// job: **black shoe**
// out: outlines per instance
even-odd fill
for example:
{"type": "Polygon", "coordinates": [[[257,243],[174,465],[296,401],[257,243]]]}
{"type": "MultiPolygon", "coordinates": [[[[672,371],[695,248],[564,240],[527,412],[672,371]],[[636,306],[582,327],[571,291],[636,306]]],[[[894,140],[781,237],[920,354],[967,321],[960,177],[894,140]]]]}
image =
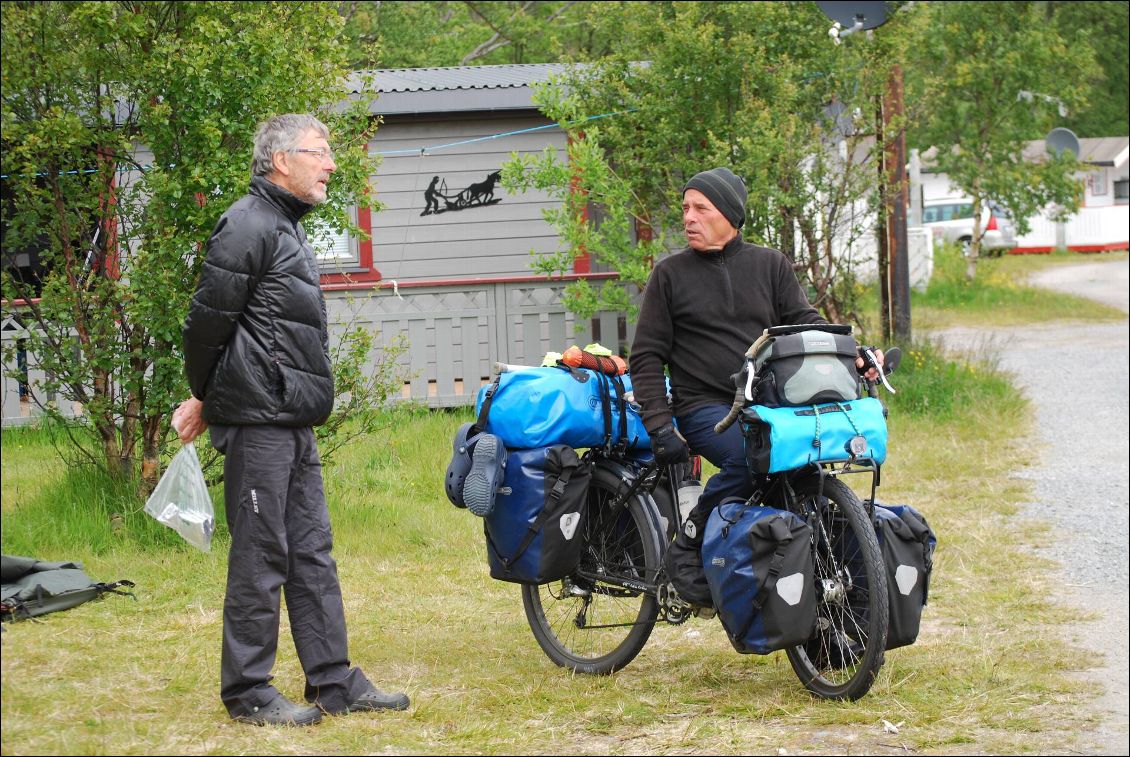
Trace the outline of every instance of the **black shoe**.
{"type": "Polygon", "coordinates": [[[507,452],[501,440],[492,434],[482,434],[475,446],[471,468],[466,477],[463,486],[463,499],[468,510],[478,516],[487,517],[493,510],[497,488],[503,483],[507,452]]]}
{"type": "Polygon", "coordinates": [[[702,560],[701,545],[685,544],[686,540],[679,536],[672,542],[664,556],[664,568],[669,582],[681,599],[696,608],[713,608],[713,601],[702,560]]]}
{"type": "Polygon", "coordinates": [[[397,692],[389,693],[384,692],[371,685],[367,690],[352,701],[344,710],[337,712],[331,712],[331,714],[341,714],[353,712],[368,712],[384,710],[393,710],[400,711],[408,709],[410,702],[409,697],[404,693],[397,692]]]}
{"type": "Polygon", "coordinates": [[[238,722],[261,725],[304,726],[318,724],[322,718],[322,711],[317,707],[305,707],[292,703],[284,696],[280,694],[267,705],[252,708],[252,713],[233,716],[233,720],[238,722]]]}

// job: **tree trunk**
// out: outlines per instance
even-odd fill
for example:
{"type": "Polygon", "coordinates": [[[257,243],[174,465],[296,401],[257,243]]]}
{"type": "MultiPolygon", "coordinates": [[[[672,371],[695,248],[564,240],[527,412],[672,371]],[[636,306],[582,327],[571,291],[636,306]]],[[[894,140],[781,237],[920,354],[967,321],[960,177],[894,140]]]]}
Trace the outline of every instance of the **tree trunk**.
{"type": "Polygon", "coordinates": [[[976,267],[979,257],[977,249],[978,245],[975,243],[971,243],[970,250],[967,257],[966,274],[966,281],[972,283],[975,279],[976,267]]]}
{"type": "Polygon", "coordinates": [[[977,264],[979,260],[981,244],[983,233],[981,217],[982,202],[980,194],[980,187],[975,183],[973,189],[973,221],[972,236],[967,257],[966,278],[967,282],[974,282],[977,264]]]}
{"type": "Polygon", "coordinates": [[[148,495],[158,483],[160,471],[159,467],[160,435],[162,424],[162,415],[144,417],[142,424],[142,446],[141,489],[142,494],[148,495]]]}

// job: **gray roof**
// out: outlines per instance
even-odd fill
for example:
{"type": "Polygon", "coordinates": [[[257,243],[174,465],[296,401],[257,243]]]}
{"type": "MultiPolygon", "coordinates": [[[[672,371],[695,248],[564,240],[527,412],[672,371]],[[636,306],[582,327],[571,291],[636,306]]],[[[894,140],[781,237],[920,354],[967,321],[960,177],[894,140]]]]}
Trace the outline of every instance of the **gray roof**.
{"type": "MultiPolygon", "coordinates": [[[[1080,150],[1079,160],[1083,163],[1100,167],[1104,166],[1119,168],[1125,167],[1130,156],[1130,137],[1079,138],[1080,150]]],[[[1032,162],[1042,162],[1046,155],[1046,140],[1033,140],[1026,143],[1022,154],[1025,160],[1032,162]]],[[[932,172],[935,167],[936,147],[932,147],[920,154],[924,171],[932,172]]]]}
{"type": "MultiPolygon", "coordinates": [[[[1120,168],[1125,166],[1127,162],[1130,137],[1104,137],[1100,138],[1078,138],[1080,150],[1078,158],[1083,163],[1100,167],[1111,167],[1120,168]]],[[[1023,154],[1026,159],[1033,162],[1040,162],[1046,154],[1046,145],[1045,140],[1033,140],[1028,143],[1023,154]]]]}
{"type": "Polygon", "coordinates": [[[379,69],[358,72],[351,77],[349,83],[351,98],[364,98],[378,95],[370,101],[370,111],[384,115],[495,111],[536,110],[531,98],[534,84],[545,82],[553,75],[564,72],[570,68],[565,64],[514,64],[500,65],[402,69],[379,69]],[[372,76],[372,84],[362,87],[361,76],[372,76]]]}
{"type": "Polygon", "coordinates": [[[1080,138],[1080,144],[1081,152],[1080,159],[1093,165],[1100,166],[1122,167],[1126,165],[1128,157],[1128,147],[1130,147],[1130,137],[1104,137],[1102,138],[1080,138]]]}

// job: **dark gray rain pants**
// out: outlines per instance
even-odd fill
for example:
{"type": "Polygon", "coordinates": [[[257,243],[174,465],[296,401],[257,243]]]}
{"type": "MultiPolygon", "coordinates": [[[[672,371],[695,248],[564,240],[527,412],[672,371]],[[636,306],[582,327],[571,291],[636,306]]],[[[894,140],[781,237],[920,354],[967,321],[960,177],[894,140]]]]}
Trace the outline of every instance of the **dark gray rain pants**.
{"type": "Polygon", "coordinates": [[[371,685],[360,669],[350,667],[343,604],[335,560],[331,557],[332,537],[316,440],[312,429],[269,426],[211,426],[211,442],[225,457],[225,492],[227,523],[232,536],[223,619],[223,640],[221,670],[221,698],[232,717],[248,714],[272,701],[280,693],[270,684],[278,643],[280,616],[280,592],[284,591],[293,639],[306,678],[305,698],[331,711],[341,711],[371,685]]]}

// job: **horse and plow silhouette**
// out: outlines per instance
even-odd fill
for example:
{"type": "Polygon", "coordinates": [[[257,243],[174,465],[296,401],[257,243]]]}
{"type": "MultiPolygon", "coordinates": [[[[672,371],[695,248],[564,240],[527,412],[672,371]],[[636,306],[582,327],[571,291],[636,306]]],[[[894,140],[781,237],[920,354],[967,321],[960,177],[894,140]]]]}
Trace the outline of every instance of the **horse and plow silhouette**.
{"type": "Polygon", "coordinates": [[[495,204],[501,201],[501,197],[495,197],[494,190],[501,177],[501,171],[492,171],[483,181],[474,183],[453,195],[448,194],[445,180],[441,181],[440,176],[434,176],[424,193],[426,204],[425,210],[419,215],[436,214],[469,208],[495,204]],[[444,207],[439,206],[442,199],[444,207]]]}

